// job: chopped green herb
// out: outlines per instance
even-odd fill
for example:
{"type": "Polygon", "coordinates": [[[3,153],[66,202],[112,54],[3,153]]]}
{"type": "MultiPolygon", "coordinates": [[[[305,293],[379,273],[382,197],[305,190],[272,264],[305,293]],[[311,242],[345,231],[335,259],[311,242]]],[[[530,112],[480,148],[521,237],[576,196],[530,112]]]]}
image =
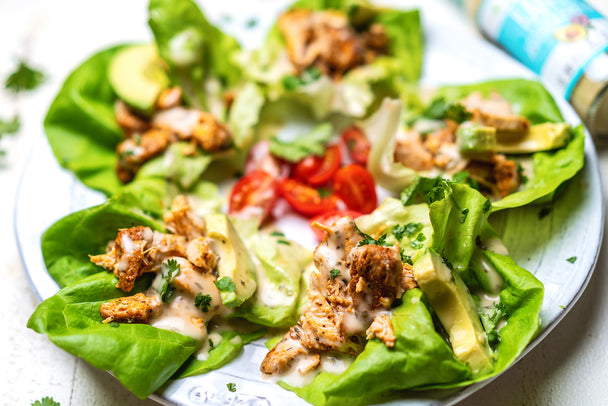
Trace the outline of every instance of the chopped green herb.
{"type": "Polygon", "coordinates": [[[37,400],[30,405],[32,406],[60,406],[60,403],[55,401],[52,397],[45,397],[40,400],[37,400]]]}
{"type": "Polygon", "coordinates": [[[282,83],[284,88],[289,91],[293,91],[300,87],[316,81],[322,76],[322,72],[318,68],[314,67],[309,67],[302,72],[299,76],[291,75],[287,75],[282,78],[282,83]]]}
{"type": "Polygon", "coordinates": [[[399,241],[405,236],[410,238],[417,233],[422,229],[423,225],[422,223],[417,223],[411,222],[405,225],[398,225],[393,228],[393,234],[399,241]]]}
{"type": "Polygon", "coordinates": [[[234,283],[230,277],[225,276],[220,279],[219,280],[214,282],[218,290],[225,292],[234,292],[236,287],[235,283],[234,283]]]}
{"type": "Polygon", "coordinates": [[[9,121],[7,121],[3,119],[0,119],[0,137],[5,134],[15,134],[20,128],[20,121],[19,117],[16,115],[9,121]]]}
{"type": "Polygon", "coordinates": [[[461,123],[471,118],[471,114],[462,104],[445,101],[445,98],[441,97],[432,101],[423,114],[426,117],[432,119],[450,119],[456,121],[457,123],[461,123]]]}
{"type": "Polygon", "coordinates": [[[410,265],[413,265],[413,262],[411,256],[405,254],[404,248],[402,248],[401,251],[400,255],[401,257],[401,261],[410,265]]]}
{"type": "Polygon", "coordinates": [[[120,323],[114,321],[109,323],[110,327],[116,328],[120,326],[120,323]]]}
{"type": "Polygon", "coordinates": [[[543,219],[545,217],[550,214],[551,210],[551,208],[549,207],[543,207],[539,212],[538,217],[539,219],[543,219]]]}
{"type": "Polygon", "coordinates": [[[445,197],[445,191],[444,187],[441,185],[439,186],[434,187],[427,193],[426,197],[429,204],[434,202],[436,201],[443,200],[445,197]]]}
{"type": "Polygon", "coordinates": [[[256,26],[257,26],[258,22],[257,19],[253,18],[252,18],[248,20],[246,24],[247,28],[252,28],[256,26]]]}
{"type": "Polygon", "coordinates": [[[483,212],[486,213],[491,209],[491,203],[489,199],[487,199],[484,203],[483,207],[482,208],[483,212]]]}
{"type": "Polygon", "coordinates": [[[325,123],[315,127],[307,134],[301,135],[291,141],[282,141],[275,137],[271,138],[270,143],[270,152],[277,157],[282,158],[290,162],[295,162],[299,161],[307,156],[311,155],[322,156],[325,152],[325,145],[331,138],[333,134],[332,124],[325,123]]]}
{"type": "Polygon", "coordinates": [[[566,306],[562,305],[557,306],[561,309],[565,309],[565,307],[566,306]]]}
{"type": "Polygon", "coordinates": [[[574,264],[576,262],[577,258],[578,257],[575,256],[571,257],[565,260],[572,264],[574,264]]]}
{"type": "Polygon", "coordinates": [[[330,189],[326,188],[318,188],[317,190],[321,198],[329,197],[332,193],[332,192],[330,189]]]}
{"type": "Polygon", "coordinates": [[[465,222],[469,212],[469,210],[470,209],[466,208],[461,211],[461,216],[459,217],[459,221],[462,225],[465,222]]]}
{"type": "Polygon", "coordinates": [[[289,241],[285,240],[277,240],[277,244],[278,243],[285,245],[289,245],[288,246],[292,244],[289,241]]]}
{"type": "Polygon", "coordinates": [[[27,63],[20,59],[18,66],[15,71],[8,76],[4,84],[7,90],[15,94],[24,91],[30,91],[35,89],[46,80],[45,74],[39,70],[38,70],[27,65],[27,63]]]}
{"type": "Polygon", "coordinates": [[[358,232],[364,237],[362,241],[359,242],[357,246],[370,245],[388,246],[392,245],[390,244],[385,241],[388,234],[384,234],[380,236],[377,240],[372,237],[369,235],[361,231],[355,223],[355,227],[358,232]]]}
{"type": "Polygon", "coordinates": [[[197,294],[194,301],[196,307],[200,308],[202,312],[207,312],[209,307],[210,306],[212,301],[212,297],[208,294],[197,293],[197,294]]]}
{"type": "Polygon", "coordinates": [[[341,274],[340,270],[336,269],[331,269],[330,272],[330,279],[333,280],[341,274]]]}
{"type": "Polygon", "coordinates": [[[236,384],[234,383],[229,383],[228,382],[227,387],[230,392],[235,392],[236,390],[236,384]]]}
{"type": "Polygon", "coordinates": [[[279,231],[274,231],[269,234],[272,236],[279,237],[283,237],[285,236],[284,233],[283,233],[279,231]]]}
{"type": "Polygon", "coordinates": [[[419,233],[416,238],[416,242],[417,241],[421,242],[426,240],[426,236],[422,233],[419,233]]]}
{"type": "Polygon", "coordinates": [[[164,281],[159,293],[160,293],[161,299],[164,303],[168,303],[171,299],[176,289],[171,286],[174,278],[180,273],[180,266],[175,259],[170,259],[161,264],[161,271],[163,275],[162,277],[164,281]]]}
{"type": "Polygon", "coordinates": [[[411,248],[416,249],[421,249],[424,245],[425,244],[421,243],[415,241],[411,241],[409,244],[411,248]]]}

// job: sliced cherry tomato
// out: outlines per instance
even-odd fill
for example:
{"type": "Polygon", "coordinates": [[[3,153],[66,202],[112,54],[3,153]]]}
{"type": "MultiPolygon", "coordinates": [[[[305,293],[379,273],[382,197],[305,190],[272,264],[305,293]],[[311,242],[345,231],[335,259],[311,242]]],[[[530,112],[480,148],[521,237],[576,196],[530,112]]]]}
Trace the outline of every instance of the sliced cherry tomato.
{"type": "Polygon", "coordinates": [[[321,157],[311,155],[298,162],[294,167],[293,175],[295,179],[313,186],[320,186],[330,181],[340,167],[342,159],[340,149],[338,145],[332,145],[327,148],[325,154],[321,157]]]}
{"type": "Polygon", "coordinates": [[[338,199],[332,195],[328,197],[321,197],[318,191],[314,188],[304,184],[294,179],[288,178],[281,182],[281,194],[293,209],[297,212],[307,217],[312,217],[335,209],[338,199]]]}
{"type": "Polygon", "coordinates": [[[270,174],[261,170],[254,170],[243,177],[236,183],[231,192],[229,200],[229,214],[248,218],[253,217],[260,217],[262,222],[268,215],[277,199],[279,191],[279,182],[270,174]]]}
{"type": "Polygon", "coordinates": [[[371,147],[370,143],[361,129],[355,126],[351,126],[342,131],[341,137],[349,152],[350,157],[354,162],[362,165],[366,165],[371,147]]]}
{"type": "MultiPolygon", "coordinates": [[[[363,213],[353,210],[344,209],[346,210],[336,210],[329,212],[324,213],[317,216],[312,219],[310,225],[315,222],[321,224],[325,226],[330,227],[339,219],[343,217],[347,217],[356,218],[363,214],[363,213]]],[[[322,241],[325,237],[325,232],[317,228],[311,226],[312,230],[319,241],[322,241]]]]}
{"type": "Polygon", "coordinates": [[[270,153],[270,143],[268,140],[264,140],[257,143],[250,149],[245,166],[245,173],[247,174],[257,170],[262,170],[275,177],[276,178],[284,178],[288,176],[289,170],[289,165],[285,162],[277,158],[270,153]]]}
{"type": "Polygon", "coordinates": [[[343,167],[337,172],[334,178],[334,193],[345,203],[347,208],[367,214],[373,211],[377,206],[377,197],[375,187],[375,183],[372,176],[363,166],[356,164],[351,164],[343,167]]]}

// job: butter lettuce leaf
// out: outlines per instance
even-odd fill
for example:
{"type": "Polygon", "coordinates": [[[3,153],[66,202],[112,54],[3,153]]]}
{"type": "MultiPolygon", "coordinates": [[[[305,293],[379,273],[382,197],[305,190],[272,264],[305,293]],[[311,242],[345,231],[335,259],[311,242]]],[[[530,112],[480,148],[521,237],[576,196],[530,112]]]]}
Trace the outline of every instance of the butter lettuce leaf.
{"type": "MultiPolygon", "coordinates": [[[[144,324],[104,324],[99,313],[99,306],[105,301],[124,296],[124,292],[116,288],[117,279],[110,273],[100,272],[64,288],[56,294],[39,305],[28,321],[28,327],[42,334],[46,334],[51,341],[62,349],[82,358],[94,366],[103,370],[111,371],[122,384],[140,398],[145,399],[168,380],[196,349],[197,345],[194,339],[170,331],[158,329],[144,324]]],[[[138,280],[134,293],[145,289],[150,281],[149,277],[138,280]]]]}

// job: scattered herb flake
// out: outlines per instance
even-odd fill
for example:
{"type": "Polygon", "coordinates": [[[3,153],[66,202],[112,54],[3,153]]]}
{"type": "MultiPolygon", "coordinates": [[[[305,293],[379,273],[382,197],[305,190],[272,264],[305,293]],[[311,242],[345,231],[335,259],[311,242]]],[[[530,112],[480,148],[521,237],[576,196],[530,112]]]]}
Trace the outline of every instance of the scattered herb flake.
{"type": "Polygon", "coordinates": [[[426,240],[426,236],[422,233],[419,233],[416,238],[416,242],[417,241],[421,242],[426,240]]]}
{"type": "Polygon", "coordinates": [[[208,312],[208,309],[211,304],[212,300],[212,297],[208,294],[197,293],[197,294],[194,301],[196,307],[200,308],[202,312],[208,312]]]}
{"type": "Polygon", "coordinates": [[[557,306],[561,309],[565,309],[565,307],[566,306],[562,305],[557,306]]]}
{"type": "Polygon", "coordinates": [[[551,208],[549,207],[544,207],[539,211],[538,216],[539,219],[543,219],[545,217],[550,214],[551,210],[551,208]]]}
{"type": "Polygon", "coordinates": [[[299,76],[291,75],[287,75],[282,78],[282,84],[285,89],[289,91],[295,91],[298,87],[306,85],[316,81],[322,76],[322,72],[318,68],[314,67],[309,67],[302,72],[299,76]]]}
{"type": "Polygon", "coordinates": [[[272,236],[279,237],[283,237],[285,236],[283,232],[278,231],[274,231],[269,234],[272,236]]]}
{"type": "Polygon", "coordinates": [[[469,212],[469,210],[470,209],[466,208],[461,211],[461,216],[459,217],[459,221],[462,225],[465,222],[469,212]]]}
{"type": "Polygon", "coordinates": [[[16,94],[25,91],[30,91],[35,89],[43,83],[47,79],[44,73],[27,65],[27,63],[20,59],[17,69],[7,77],[4,84],[6,89],[11,92],[16,94]]]}
{"type": "Polygon", "coordinates": [[[330,272],[330,279],[333,280],[341,274],[340,270],[336,269],[331,269],[330,272]]]}
{"type": "Polygon", "coordinates": [[[330,196],[332,193],[332,191],[330,189],[326,188],[318,188],[317,190],[321,198],[325,198],[330,196]]]}
{"type": "Polygon", "coordinates": [[[413,265],[413,262],[411,256],[405,254],[405,251],[403,247],[401,250],[400,257],[401,255],[401,261],[410,265],[413,265]]]}
{"type": "Polygon", "coordinates": [[[225,292],[234,292],[236,287],[235,283],[234,283],[230,277],[225,276],[220,279],[214,282],[218,290],[225,292]]]}
{"type": "Polygon", "coordinates": [[[37,400],[30,405],[32,406],[60,406],[60,403],[55,401],[52,397],[45,397],[40,400],[37,400]]]}
{"type": "Polygon", "coordinates": [[[422,229],[423,225],[422,223],[417,223],[411,222],[405,225],[398,225],[394,227],[393,232],[394,236],[400,241],[404,236],[410,238],[417,233],[422,229]]]}
{"type": "Polygon", "coordinates": [[[421,249],[424,245],[425,244],[421,243],[415,241],[411,241],[409,244],[411,248],[416,249],[421,249]]]}
{"type": "Polygon", "coordinates": [[[161,271],[163,275],[163,279],[164,281],[159,293],[160,293],[161,299],[164,303],[168,303],[171,299],[174,293],[175,289],[171,285],[173,280],[180,272],[180,266],[175,259],[170,259],[161,264],[161,271]]]}
{"type": "Polygon", "coordinates": [[[285,245],[289,245],[288,246],[292,244],[289,241],[280,239],[281,240],[277,240],[277,244],[278,243],[285,245]]]}
{"type": "Polygon", "coordinates": [[[231,392],[235,392],[236,390],[236,384],[234,383],[229,383],[226,385],[229,391],[231,392]]]}
{"type": "Polygon", "coordinates": [[[565,260],[572,264],[574,264],[576,262],[577,258],[576,256],[573,256],[565,260]]]}
{"type": "Polygon", "coordinates": [[[257,19],[253,18],[250,18],[246,23],[246,27],[248,28],[252,28],[256,26],[257,26],[258,22],[257,19]]]}

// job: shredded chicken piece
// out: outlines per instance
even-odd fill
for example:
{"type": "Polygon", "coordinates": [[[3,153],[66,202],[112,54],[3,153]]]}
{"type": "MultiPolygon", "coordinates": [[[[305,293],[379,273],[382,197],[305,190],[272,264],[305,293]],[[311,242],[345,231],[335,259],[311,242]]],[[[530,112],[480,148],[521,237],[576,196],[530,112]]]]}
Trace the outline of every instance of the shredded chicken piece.
{"type": "Polygon", "coordinates": [[[150,124],[145,118],[141,117],[132,111],[122,100],[118,100],[115,105],[115,111],[116,119],[118,124],[129,137],[134,133],[141,133],[146,131],[150,128],[150,124]]]}
{"type": "Polygon", "coordinates": [[[472,115],[471,121],[480,123],[485,126],[494,127],[497,131],[521,134],[525,134],[528,130],[530,126],[529,121],[524,117],[513,115],[503,116],[485,112],[479,109],[475,109],[471,111],[472,115]]]}
{"type": "Polygon", "coordinates": [[[213,115],[206,113],[201,113],[198,123],[193,129],[192,134],[192,140],[201,147],[204,151],[211,152],[215,152],[223,150],[230,146],[232,142],[232,135],[224,124],[218,121],[213,115]]]}
{"type": "Polygon", "coordinates": [[[142,292],[135,295],[112,300],[101,304],[100,309],[100,314],[103,319],[103,323],[117,322],[124,323],[141,323],[148,324],[152,313],[160,307],[160,302],[154,297],[146,297],[142,292]]]}
{"type": "Polygon", "coordinates": [[[433,156],[431,152],[424,147],[422,136],[418,132],[412,131],[403,131],[398,133],[396,140],[394,155],[395,162],[400,162],[405,166],[417,171],[427,171],[433,169],[433,156]]]}
{"type": "Polygon", "coordinates": [[[157,271],[164,260],[170,256],[185,256],[186,242],[184,237],[156,232],[147,227],[138,226],[127,229],[120,229],[115,240],[109,243],[105,254],[89,257],[92,262],[114,272],[119,281],[116,287],[126,292],[131,291],[136,279],[144,273],[157,271]]]}
{"type": "Polygon", "coordinates": [[[124,183],[131,181],[137,172],[144,163],[153,158],[162,154],[173,140],[172,134],[164,130],[154,128],[147,131],[140,136],[136,134],[132,137],[126,139],[117,146],[117,153],[119,157],[118,163],[116,168],[119,179],[124,183]]]}
{"type": "Polygon", "coordinates": [[[497,154],[493,156],[494,170],[494,176],[496,180],[496,185],[502,197],[504,197],[515,191],[521,183],[517,165],[513,160],[508,160],[503,154],[497,154]]]}
{"type": "Polygon", "coordinates": [[[216,262],[216,258],[211,246],[211,241],[204,237],[198,237],[189,242],[186,249],[186,256],[190,262],[200,268],[210,272],[215,268],[216,262]]]}
{"type": "Polygon", "coordinates": [[[155,105],[158,110],[163,110],[179,106],[181,104],[182,92],[181,87],[173,87],[163,90],[160,94],[155,105]]]}
{"type": "Polygon", "coordinates": [[[177,195],[172,202],[171,210],[164,215],[163,218],[169,231],[174,234],[185,236],[188,241],[203,236],[205,232],[205,225],[203,219],[194,213],[187,199],[184,195],[177,195]]]}
{"type": "Polygon", "coordinates": [[[279,17],[278,26],[285,38],[290,59],[298,73],[311,66],[315,66],[324,73],[338,79],[349,70],[372,61],[379,55],[387,52],[388,44],[388,38],[383,27],[378,24],[373,24],[361,33],[356,32],[350,25],[345,14],[334,10],[316,11],[297,9],[286,12],[279,17]]]}
{"type": "Polygon", "coordinates": [[[492,92],[487,99],[479,92],[473,92],[460,101],[472,114],[471,121],[477,122],[483,125],[493,127],[502,132],[525,133],[528,129],[530,125],[529,121],[524,117],[518,116],[513,113],[510,103],[496,92],[492,92]]]}
{"type": "MultiPolygon", "coordinates": [[[[411,267],[402,265],[398,244],[392,247],[373,245],[358,246],[362,237],[355,227],[354,221],[349,218],[342,218],[329,227],[325,238],[315,250],[313,257],[316,268],[311,274],[308,290],[308,302],[296,325],[292,327],[279,344],[268,353],[261,366],[262,373],[271,374],[284,371],[292,366],[297,359],[327,351],[336,351],[356,355],[362,350],[356,337],[365,334],[374,334],[390,345],[394,345],[394,332],[391,340],[392,326],[388,317],[383,316],[376,322],[376,317],[386,313],[396,298],[400,297],[404,290],[416,286],[411,273],[411,267]],[[371,330],[365,331],[370,325],[374,326],[371,330]]],[[[305,370],[316,367],[314,360],[310,360],[310,365],[315,365],[305,370]]]]}
{"type": "Polygon", "coordinates": [[[391,323],[389,314],[385,313],[380,313],[374,320],[366,332],[366,339],[370,340],[374,337],[378,338],[388,347],[394,347],[396,339],[393,328],[391,323]]]}

